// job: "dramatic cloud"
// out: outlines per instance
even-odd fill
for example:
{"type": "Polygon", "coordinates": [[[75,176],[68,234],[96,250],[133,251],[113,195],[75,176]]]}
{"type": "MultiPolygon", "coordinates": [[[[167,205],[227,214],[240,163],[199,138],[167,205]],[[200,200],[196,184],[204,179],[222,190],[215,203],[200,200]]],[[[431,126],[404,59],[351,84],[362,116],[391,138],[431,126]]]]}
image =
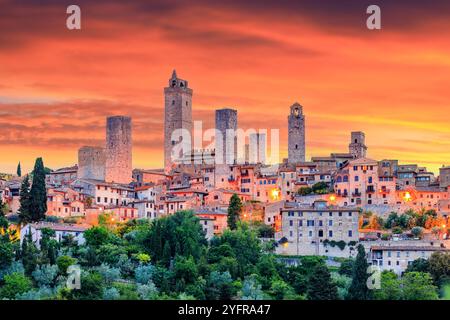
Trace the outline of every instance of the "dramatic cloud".
{"type": "Polygon", "coordinates": [[[357,0],[296,1],[276,0],[268,1],[246,0],[213,1],[199,0],[185,1],[165,0],[137,1],[102,0],[96,1],[78,0],[82,15],[82,30],[69,31],[65,26],[66,8],[73,2],[57,0],[0,0],[0,171],[13,171],[19,159],[28,170],[37,156],[43,155],[48,166],[55,167],[75,164],[78,147],[87,144],[102,145],[104,137],[105,116],[124,113],[133,117],[134,163],[136,167],[157,167],[162,166],[163,90],[174,67],[180,76],[188,80],[194,91],[194,119],[203,120],[205,128],[213,127],[215,108],[230,107],[238,109],[240,127],[280,129],[282,156],[286,156],[286,119],[290,105],[296,101],[304,105],[307,121],[307,156],[346,150],[350,130],[365,130],[371,158],[398,158],[403,162],[418,162],[436,171],[439,166],[450,162],[450,130],[446,116],[450,107],[448,88],[450,81],[450,21],[450,1],[377,1],[382,11],[382,31],[370,31],[365,27],[366,7],[373,3],[357,0]]]}

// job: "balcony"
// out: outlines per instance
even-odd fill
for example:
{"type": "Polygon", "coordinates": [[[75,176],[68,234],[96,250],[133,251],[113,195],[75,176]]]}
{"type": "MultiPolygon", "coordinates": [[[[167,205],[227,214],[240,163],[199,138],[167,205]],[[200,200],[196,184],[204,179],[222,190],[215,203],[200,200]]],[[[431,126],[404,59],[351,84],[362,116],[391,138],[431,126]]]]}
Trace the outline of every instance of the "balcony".
{"type": "Polygon", "coordinates": [[[342,193],[336,193],[336,196],[339,197],[348,197],[348,193],[346,192],[342,193]]]}
{"type": "Polygon", "coordinates": [[[360,197],[361,195],[361,193],[359,192],[353,192],[352,195],[354,197],[360,197]]]}
{"type": "Polygon", "coordinates": [[[368,186],[366,190],[367,193],[374,193],[375,191],[374,187],[372,186],[368,186]]]}
{"type": "Polygon", "coordinates": [[[381,190],[380,188],[380,193],[390,193],[391,190],[390,189],[382,188],[381,190]]]}

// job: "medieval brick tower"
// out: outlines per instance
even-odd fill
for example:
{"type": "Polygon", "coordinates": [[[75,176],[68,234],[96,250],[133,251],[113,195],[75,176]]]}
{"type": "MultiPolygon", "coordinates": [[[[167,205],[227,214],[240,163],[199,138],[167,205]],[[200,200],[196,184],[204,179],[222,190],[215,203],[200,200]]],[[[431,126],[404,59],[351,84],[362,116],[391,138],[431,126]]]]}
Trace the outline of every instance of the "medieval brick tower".
{"type": "Polygon", "coordinates": [[[221,139],[216,139],[216,162],[219,164],[233,164],[237,157],[237,140],[235,135],[237,128],[237,110],[231,109],[225,108],[227,109],[220,109],[215,111],[215,127],[222,135],[221,139]],[[233,139],[227,139],[227,131],[230,135],[233,131],[234,135],[233,139]],[[218,158],[220,155],[220,159],[218,158]]]}
{"type": "Polygon", "coordinates": [[[290,114],[288,117],[288,162],[292,163],[305,162],[305,117],[303,113],[303,107],[298,103],[294,103],[290,108],[290,114]]]}
{"type": "Polygon", "coordinates": [[[356,132],[351,132],[351,141],[349,145],[349,153],[356,159],[360,158],[364,158],[366,157],[367,147],[365,144],[365,136],[364,132],[358,131],[356,132]]]}
{"type": "MultiPolygon", "coordinates": [[[[164,88],[165,102],[164,136],[164,166],[166,170],[170,169],[173,163],[171,155],[173,147],[184,139],[179,137],[172,139],[172,133],[177,129],[186,129],[190,136],[185,139],[190,139],[189,144],[190,145],[189,150],[182,150],[182,153],[187,153],[191,152],[192,140],[192,98],[193,90],[188,87],[188,82],[178,78],[175,69],[169,81],[169,87],[164,88]]],[[[184,155],[180,154],[175,156],[181,157],[184,155]]]]}
{"type": "Polygon", "coordinates": [[[127,184],[132,181],[132,123],[130,117],[120,116],[107,117],[106,130],[106,149],[105,180],[106,182],[110,182],[127,184]]]}
{"type": "Polygon", "coordinates": [[[89,146],[82,146],[78,151],[78,170],[77,174],[78,178],[83,179],[91,179],[103,181],[105,180],[105,148],[101,147],[89,146]]]}
{"type": "Polygon", "coordinates": [[[253,133],[249,135],[249,163],[258,163],[265,164],[266,162],[266,145],[267,141],[265,133],[253,133]]]}

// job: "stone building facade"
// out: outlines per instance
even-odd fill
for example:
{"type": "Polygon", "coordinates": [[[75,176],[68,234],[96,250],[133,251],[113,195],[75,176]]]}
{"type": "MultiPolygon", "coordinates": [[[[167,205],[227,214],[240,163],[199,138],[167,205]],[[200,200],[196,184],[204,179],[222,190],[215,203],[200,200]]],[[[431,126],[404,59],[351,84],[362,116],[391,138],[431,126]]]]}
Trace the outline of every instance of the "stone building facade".
{"type": "Polygon", "coordinates": [[[336,193],[337,202],[342,205],[360,206],[373,205],[388,205],[395,204],[396,200],[395,192],[396,190],[396,178],[391,176],[383,177],[379,177],[378,172],[378,161],[366,158],[355,159],[349,162],[336,173],[334,181],[334,189],[336,193]]]}
{"type": "Polygon", "coordinates": [[[224,109],[220,109],[215,111],[215,128],[220,132],[222,136],[216,140],[216,162],[219,164],[233,164],[237,158],[237,143],[236,139],[237,121],[237,110],[226,108],[224,109]],[[231,136],[227,139],[227,133],[231,135],[233,133],[233,139],[231,139],[231,136]]]}
{"type": "Polygon", "coordinates": [[[326,201],[321,200],[317,200],[310,206],[304,205],[290,208],[286,207],[280,210],[281,222],[281,232],[277,233],[276,239],[280,239],[284,238],[287,242],[286,245],[279,248],[278,253],[294,255],[314,255],[337,256],[347,257],[351,255],[349,251],[350,247],[354,247],[359,240],[358,223],[358,217],[359,211],[357,207],[339,207],[328,205],[326,201]],[[345,247],[341,249],[337,248],[333,244],[341,241],[345,243],[345,247]]]}
{"type": "Polygon", "coordinates": [[[395,177],[397,176],[398,164],[398,160],[386,159],[384,159],[378,162],[378,175],[381,177],[395,177]]]}
{"type": "Polygon", "coordinates": [[[46,185],[56,187],[67,186],[77,179],[78,171],[78,166],[76,165],[74,166],[61,168],[50,172],[50,173],[46,174],[46,185]]]}
{"type": "Polygon", "coordinates": [[[168,87],[164,88],[165,102],[164,136],[164,166],[167,172],[172,167],[173,163],[171,154],[174,146],[182,141],[190,144],[187,150],[182,150],[180,154],[177,154],[178,158],[182,158],[183,154],[191,151],[192,145],[192,100],[193,90],[188,87],[188,81],[184,80],[178,78],[175,69],[170,79],[168,87]],[[182,138],[181,136],[175,139],[172,139],[172,135],[176,129],[186,129],[190,136],[182,138]]]}
{"type": "Polygon", "coordinates": [[[438,169],[440,170],[439,179],[440,187],[446,189],[450,186],[450,166],[445,166],[438,169]]]}
{"type": "Polygon", "coordinates": [[[349,145],[349,152],[355,159],[364,158],[366,157],[367,150],[367,146],[365,144],[365,136],[364,132],[358,131],[354,132],[351,132],[351,141],[349,145]]]}
{"type": "Polygon", "coordinates": [[[382,271],[392,271],[399,275],[401,275],[413,261],[420,258],[423,259],[429,259],[432,254],[436,252],[450,253],[450,249],[443,246],[442,247],[440,241],[429,242],[413,240],[411,241],[390,242],[378,243],[370,246],[368,253],[368,262],[372,265],[377,266],[382,271]]]}
{"type": "Polygon", "coordinates": [[[105,168],[106,160],[105,149],[101,147],[87,146],[82,146],[78,151],[78,178],[83,179],[105,180],[105,168]]]}
{"type": "Polygon", "coordinates": [[[288,162],[292,163],[305,162],[305,117],[303,113],[303,107],[298,103],[294,103],[290,108],[290,114],[288,117],[288,162]]]}
{"type": "Polygon", "coordinates": [[[122,116],[113,116],[107,118],[106,131],[106,144],[105,167],[105,182],[128,184],[132,181],[132,123],[130,117],[122,116]]]}

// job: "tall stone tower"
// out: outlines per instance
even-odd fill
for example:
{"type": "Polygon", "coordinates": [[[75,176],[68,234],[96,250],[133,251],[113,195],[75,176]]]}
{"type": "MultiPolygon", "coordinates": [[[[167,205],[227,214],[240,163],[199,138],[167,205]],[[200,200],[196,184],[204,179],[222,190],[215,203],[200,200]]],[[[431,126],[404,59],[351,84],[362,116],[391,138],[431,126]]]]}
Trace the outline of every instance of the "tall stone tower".
{"type": "Polygon", "coordinates": [[[351,132],[351,141],[349,145],[349,153],[356,159],[360,158],[364,158],[366,157],[367,147],[365,144],[365,136],[364,132],[358,131],[354,132],[351,132]]]}
{"type": "Polygon", "coordinates": [[[132,181],[132,123],[130,117],[122,116],[113,116],[107,118],[106,129],[106,148],[105,181],[110,182],[127,184],[132,181]]]}
{"type": "Polygon", "coordinates": [[[266,134],[264,133],[253,133],[249,135],[249,162],[252,163],[258,163],[265,164],[266,162],[266,134]]]}
{"type": "MultiPolygon", "coordinates": [[[[186,129],[190,135],[190,137],[185,137],[190,139],[190,146],[189,150],[183,150],[183,153],[187,153],[191,152],[192,146],[192,100],[193,90],[188,87],[188,82],[178,78],[175,69],[170,79],[168,87],[164,88],[165,102],[164,136],[164,166],[166,170],[169,170],[173,163],[171,156],[171,153],[174,146],[183,140],[181,137],[172,140],[172,133],[177,129],[186,129]]],[[[176,155],[181,158],[183,154],[176,155]]]]}
{"type": "Polygon", "coordinates": [[[292,163],[305,162],[305,117],[303,113],[303,108],[300,104],[296,102],[290,108],[290,114],[288,117],[288,162],[292,163]]]}
{"type": "Polygon", "coordinates": [[[82,146],[78,151],[78,168],[77,177],[81,179],[91,179],[105,181],[105,148],[92,146],[82,146]]]}
{"type": "Polygon", "coordinates": [[[220,109],[215,111],[215,126],[216,130],[220,131],[222,135],[221,140],[216,139],[216,162],[219,164],[230,164],[234,163],[234,160],[237,160],[237,140],[235,135],[237,128],[237,110],[226,108],[224,109],[220,109]],[[232,130],[234,133],[234,139],[227,139],[227,130],[232,130]],[[219,159],[218,157],[222,157],[219,159]]]}

